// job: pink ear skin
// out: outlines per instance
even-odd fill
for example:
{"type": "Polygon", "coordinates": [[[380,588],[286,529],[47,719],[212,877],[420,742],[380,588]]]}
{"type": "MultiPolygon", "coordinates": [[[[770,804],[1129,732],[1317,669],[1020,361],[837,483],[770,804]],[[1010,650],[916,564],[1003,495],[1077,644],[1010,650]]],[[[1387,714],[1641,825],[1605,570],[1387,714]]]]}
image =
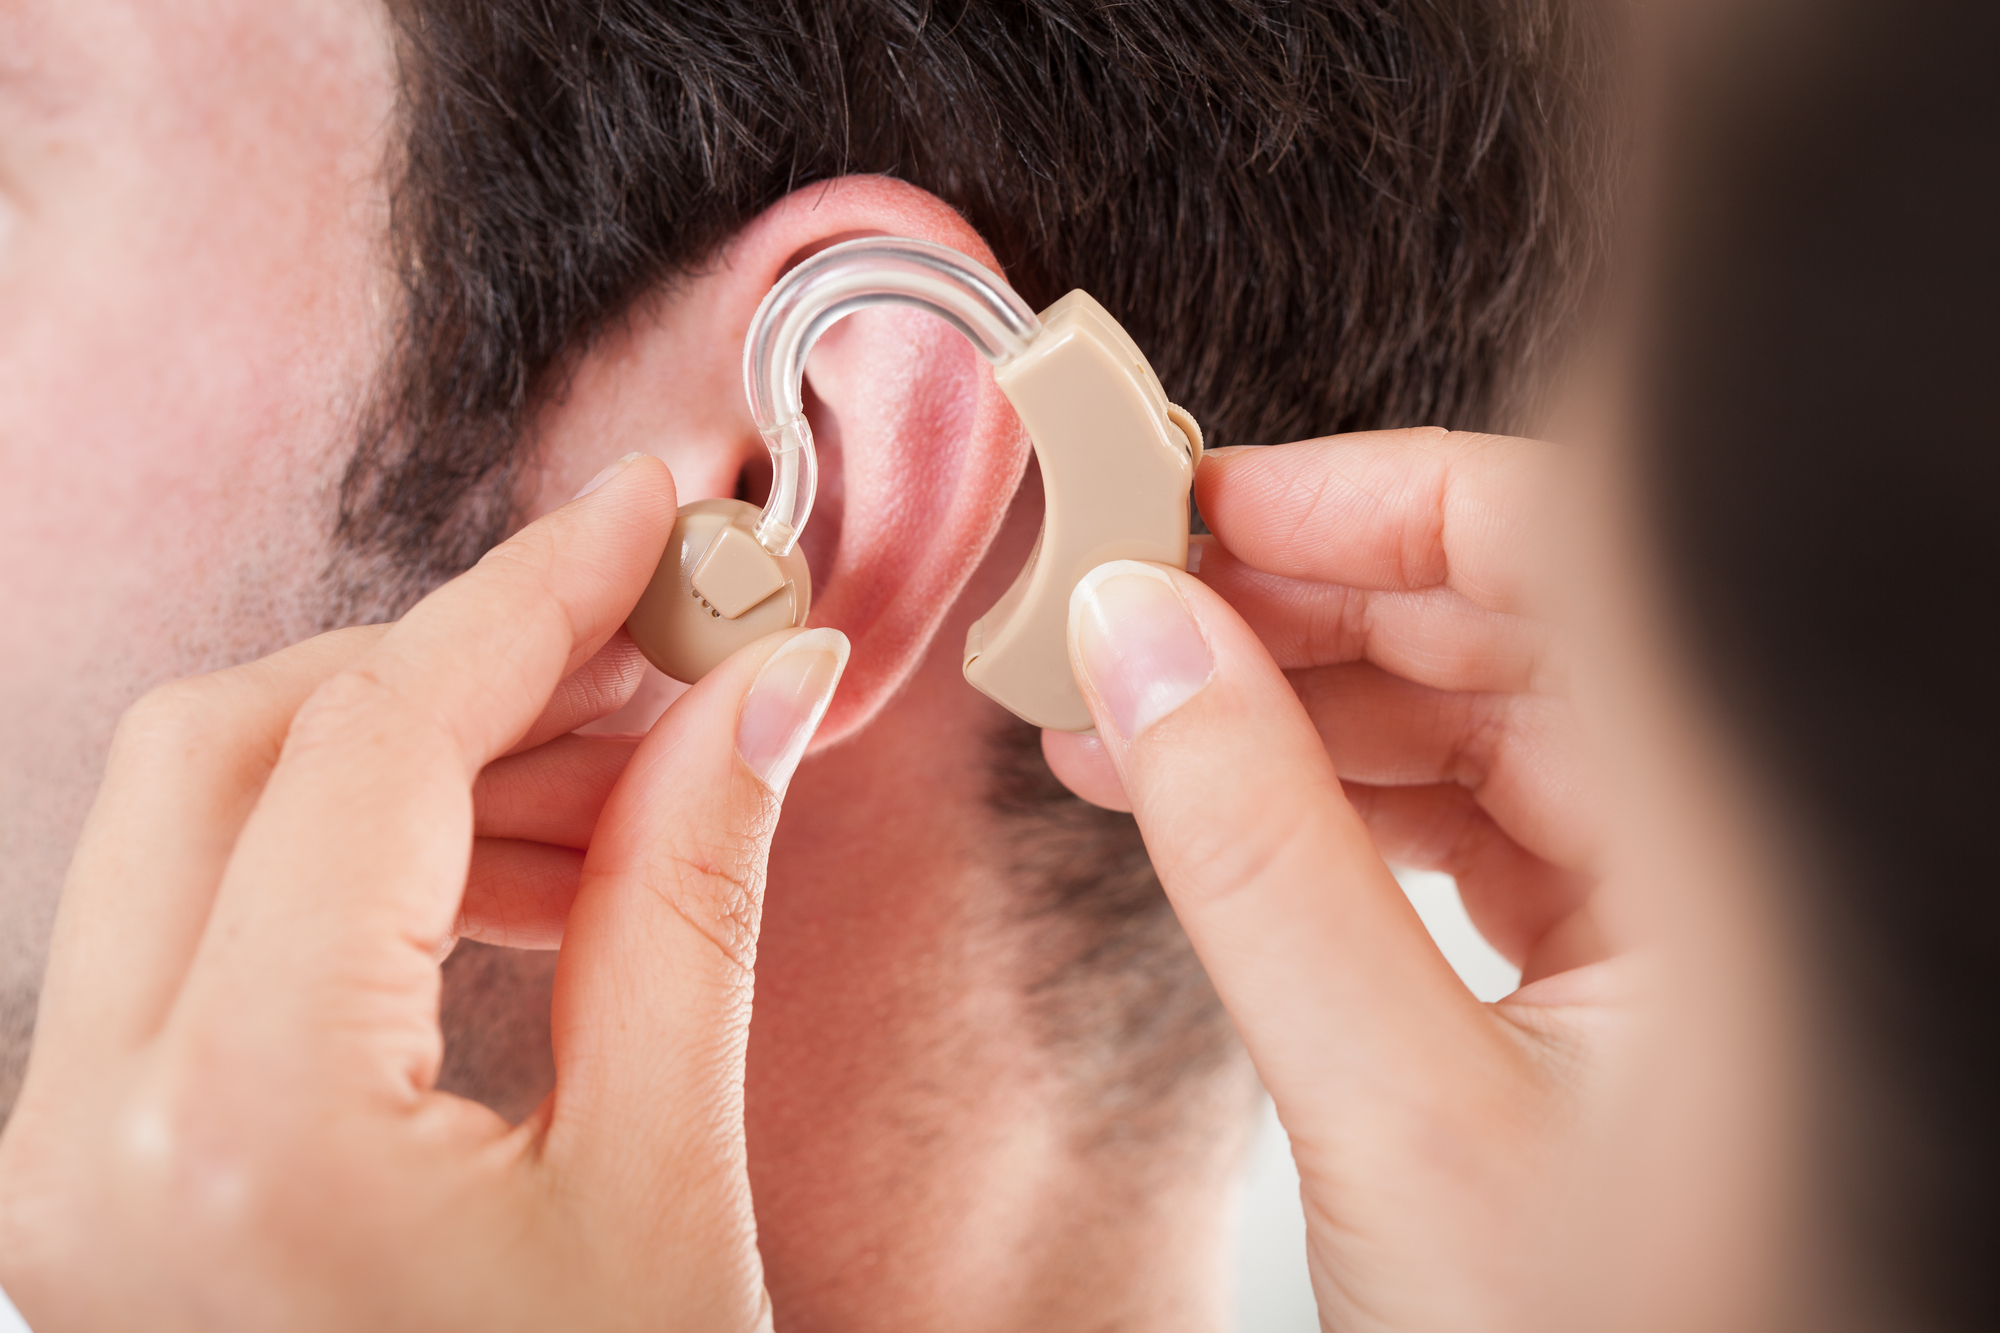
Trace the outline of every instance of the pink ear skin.
{"type": "MultiPolygon", "coordinates": [[[[930,316],[904,309],[876,309],[849,316],[825,333],[806,366],[806,401],[822,468],[818,501],[800,544],[810,563],[814,597],[808,624],[841,628],[852,645],[847,671],[814,741],[814,750],[839,742],[867,724],[911,677],[1005,520],[1029,456],[1028,440],[985,363],[955,331],[930,316]]],[[[758,302],[788,269],[829,244],[867,234],[910,236],[950,246],[997,270],[993,253],[958,213],[925,191],[884,177],[850,177],[811,185],[774,204],[740,233],[710,268],[658,292],[581,358],[565,394],[539,421],[545,478],[540,492],[565,498],[608,458],[633,448],[662,457],[673,471],[682,501],[737,495],[761,504],[770,471],[745,398],[740,367],[744,337],[758,302]]]]}

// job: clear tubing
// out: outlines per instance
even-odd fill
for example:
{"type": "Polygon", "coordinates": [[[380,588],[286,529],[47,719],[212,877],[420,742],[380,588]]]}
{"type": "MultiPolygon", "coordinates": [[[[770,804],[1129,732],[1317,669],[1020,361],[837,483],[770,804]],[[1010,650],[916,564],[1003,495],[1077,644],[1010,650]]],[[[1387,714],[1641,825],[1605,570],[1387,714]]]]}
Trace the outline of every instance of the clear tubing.
{"type": "Polygon", "coordinates": [[[930,312],[959,330],[990,363],[1003,366],[1027,349],[1042,327],[1037,317],[997,274],[949,247],[907,238],[873,237],[841,243],[818,253],[788,273],[766,296],[751,322],[744,353],[745,388],[753,416],[774,462],[771,494],[755,529],[759,542],[775,556],[789,555],[809,517],[816,493],[817,465],[811,430],[803,410],[803,376],[806,360],[818,338],[837,320],[857,310],[878,305],[905,305],[930,312]]]}

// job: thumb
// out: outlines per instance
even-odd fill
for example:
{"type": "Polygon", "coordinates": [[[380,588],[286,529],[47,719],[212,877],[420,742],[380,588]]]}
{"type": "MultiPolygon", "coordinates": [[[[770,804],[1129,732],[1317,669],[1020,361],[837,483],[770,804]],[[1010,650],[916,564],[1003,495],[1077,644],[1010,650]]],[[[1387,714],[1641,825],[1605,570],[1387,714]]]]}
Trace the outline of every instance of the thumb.
{"type": "Polygon", "coordinates": [[[1476,1053],[1487,1025],[1481,1007],[1457,980],[1383,862],[1343,791],[1314,726],[1269,654],[1233,610],[1199,581],[1161,566],[1118,560],[1093,569],[1071,595],[1070,652],[1080,683],[1162,884],[1298,1147],[1310,1145],[1310,1125],[1318,1108],[1370,1104],[1387,1109],[1425,1094],[1429,1074],[1476,1053]]]}
{"type": "Polygon", "coordinates": [[[743,1075],[767,857],[784,789],[824,713],[848,658],[848,640],[836,630],[822,628],[770,636],[740,651],[678,699],[640,745],[606,803],[587,853],[558,964],[551,1024],[557,1077],[542,1158],[565,1178],[565,1190],[604,1207],[602,1240],[640,1258],[656,1281],[684,1262],[703,1280],[680,1291],[728,1287],[715,1265],[741,1260],[753,1302],[760,1293],[743,1146],[743,1075]]]}

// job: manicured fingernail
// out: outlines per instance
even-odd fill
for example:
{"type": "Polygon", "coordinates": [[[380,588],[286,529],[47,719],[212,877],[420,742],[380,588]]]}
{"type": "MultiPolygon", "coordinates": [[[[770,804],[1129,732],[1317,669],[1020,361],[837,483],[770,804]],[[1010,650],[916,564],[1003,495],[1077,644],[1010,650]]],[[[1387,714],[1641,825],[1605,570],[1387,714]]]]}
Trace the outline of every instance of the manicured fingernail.
{"type": "Polygon", "coordinates": [[[582,498],[600,488],[630,464],[642,456],[640,452],[632,452],[621,457],[603,469],[590,480],[572,497],[572,501],[582,498]]]}
{"type": "Polygon", "coordinates": [[[792,637],[765,663],[744,702],[739,717],[737,748],[742,758],[773,791],[783,792],[824,715],[847,660],[850,645],[843,634],[830,628],[818,628],[792,637]]]}
{"type": "Polygon", "coordinates": [[[1121,560],[1098,566],[1082,579],[1071,596],[1070,630],[1077,657],[1120,735],[1128,741],[1199,693],[1214,673],[1213,656],[1189,609],[1164,571],[1141,562],[1121,560]]]}

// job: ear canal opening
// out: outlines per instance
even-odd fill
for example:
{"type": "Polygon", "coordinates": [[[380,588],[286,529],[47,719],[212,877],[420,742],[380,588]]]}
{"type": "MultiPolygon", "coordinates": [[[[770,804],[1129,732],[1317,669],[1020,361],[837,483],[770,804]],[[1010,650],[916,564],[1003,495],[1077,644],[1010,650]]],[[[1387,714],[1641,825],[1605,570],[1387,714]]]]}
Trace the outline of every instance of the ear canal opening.
{"type": "Polygon", "coordinates": [[[732,497],[761,508],[767,503],[773,488],[773,466],[769,454],[748,457],[738,472],[732,497]]]}
{"type": "Polygon", "coordinates": [[[817,488],[817,458],[803,400],[804,365],[815,342],[836,321],[858,310],[886,304],[923,309],[957,329],[992,364],[1002,367],[1026,351],[1042,328],[1037,316],[998,275],[955,249],[911,238],[871,237],[832,245],[793,268],[764,298],[751,322],[745,346],[744,376],[751,412],[769,452],[771,472],[768,496],[756,526],[756,540],[775,556],[789,556],[811,514],[817,488]]]}

